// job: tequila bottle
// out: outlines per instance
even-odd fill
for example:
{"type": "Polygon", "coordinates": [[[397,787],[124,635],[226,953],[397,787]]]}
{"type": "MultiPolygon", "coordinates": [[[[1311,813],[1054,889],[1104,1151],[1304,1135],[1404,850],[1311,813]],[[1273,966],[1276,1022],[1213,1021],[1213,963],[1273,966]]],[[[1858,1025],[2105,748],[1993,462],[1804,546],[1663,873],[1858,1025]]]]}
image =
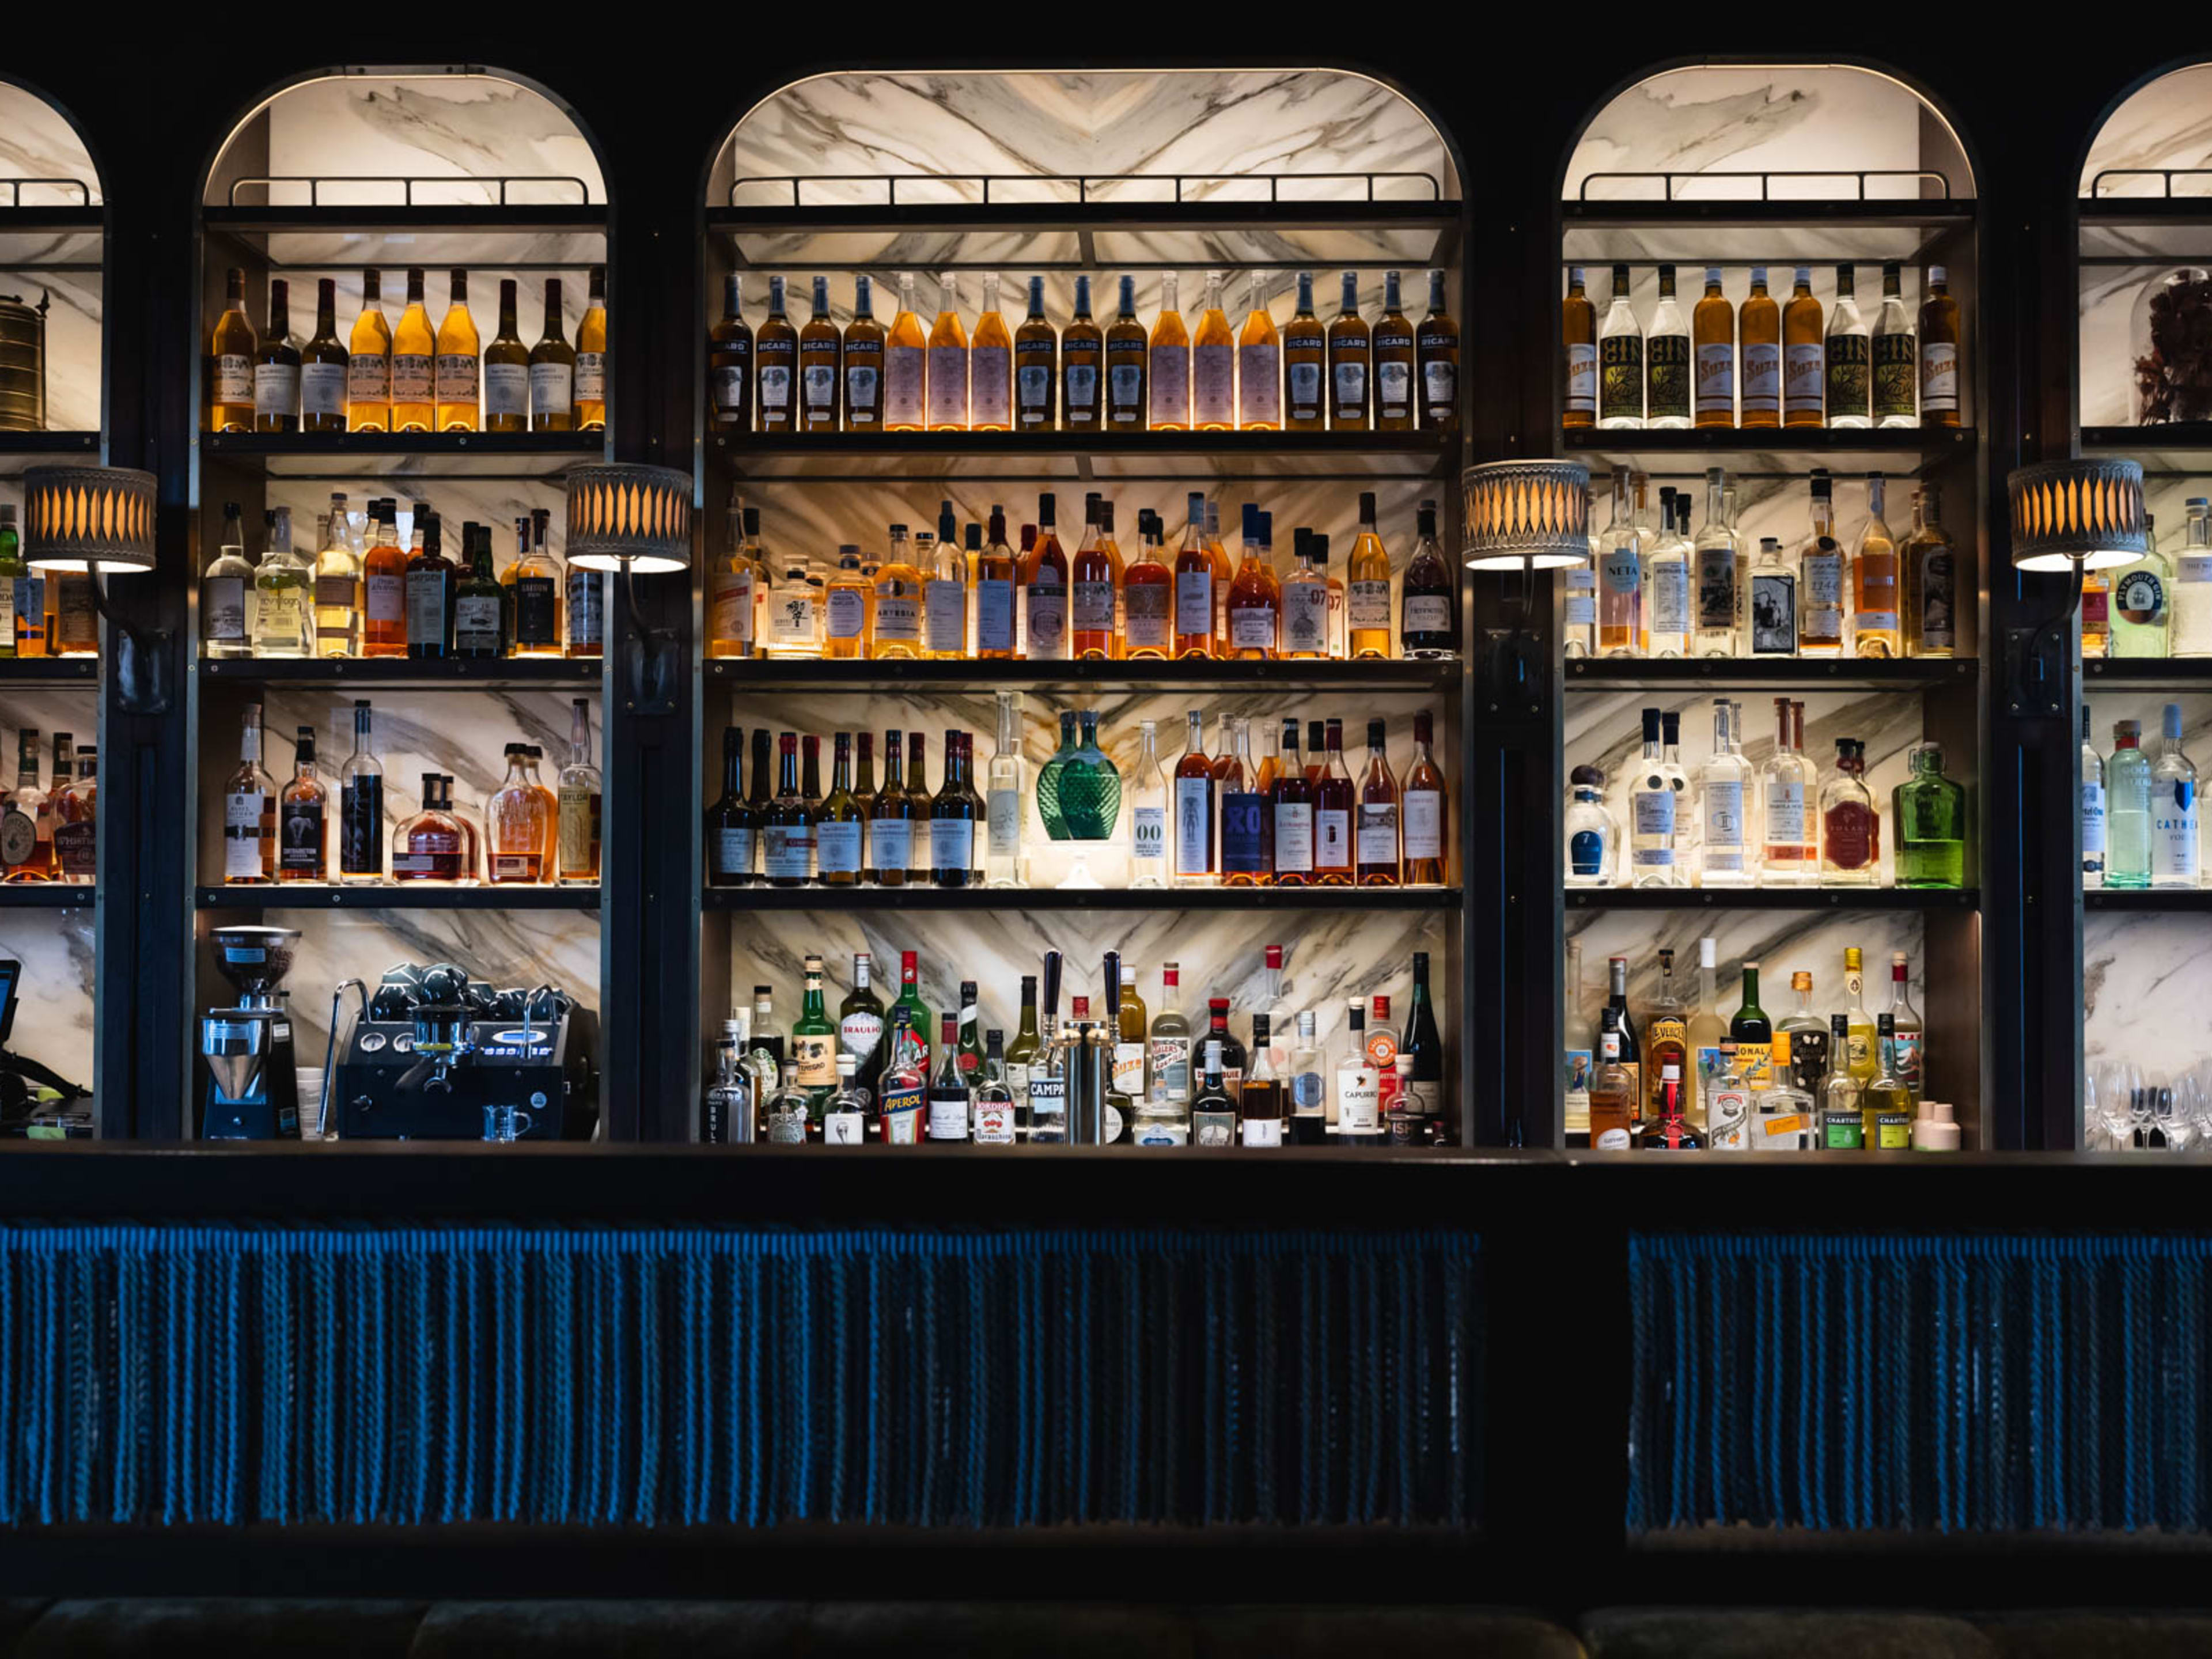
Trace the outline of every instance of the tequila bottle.
{"type": "Polygon", "coordinates": [[[1798,655],[1832,659],[1844,653],[1844,551],[1834,533],[1832,482],[1825,471],[1816,470],[1811,480],[1811,532],[1800,551],[1796,598],[1798,655]]]}
{"type": "Polygon", "coordinates": [[[1676,501],[1673,490],[1662,490],[1661,526],[1650,545],[1645,564],[1645,613],[1650,624],[1649,654],[1655,658],[1680,659],[1691,654],[1692,622],[1691,544],[1676,523],[1676,501]]]}
{"type": "Polygon", "coordinates": [[[1893,816],[1896,885],[1904,888],[1958,888],[1963,885],[1966,811],[1965,788],[1944,775],[1942,746],[1929,741],[1916,747],[1909,756],[1910,775],[1893,793],[1893,816]]]}
{"type": "Polygon", "coordinates": [[[1594,765],[1575,767],[1571,778],[1570,799],[1565,815],[1565,884],[1577,887],[1610,887],[1617,883],[1620,827],[1603,802],[1604,780],[1602,772],[1594,765]]]}
{"type": "Polygon", "coordinates": [[[1698,775],[1702,810],[1702,884],[1707,887],[1737,887],[1752,885],[1751,848],[1753,843],[1747,813],[1755,800],[1750,766],[1738,750],[1735,738],[1735,708],[1726,699],[1714,701],[1713,752],[1698,775]]]}

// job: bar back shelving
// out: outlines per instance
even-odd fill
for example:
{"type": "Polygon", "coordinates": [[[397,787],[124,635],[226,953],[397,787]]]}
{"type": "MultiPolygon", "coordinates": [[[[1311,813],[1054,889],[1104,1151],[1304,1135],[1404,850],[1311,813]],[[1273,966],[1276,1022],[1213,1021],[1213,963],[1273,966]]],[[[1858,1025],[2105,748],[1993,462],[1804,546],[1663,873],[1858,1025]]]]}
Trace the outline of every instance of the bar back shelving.
{"type": "MultiPolygon", "coordinates": [[[[1609,518],[1614,469],[1632,473],[1640,523],[1656,528],[1663,489],[1687,496],[1693,538],[1707,526],[1711,469],[1735,492],[1739,578],[1769,536],[1794,569],[1808,532],[1809,479],[1820,469],[1832,478],[1837,534],[1847,554],[1844,610],[1851,610],[1848,557],[1869,518],[1870,476],[1886,483],[1885,520],[1901,544],[1912,528],[1914,492],[1936,488],[1956,552],[1956,649],[1949,657],[1838,658],[1735,657],[1562,656],[1566,583],[1553,578],[1553,607],[1538,606],[1555,663],[1547,695],[1530,699],[1523,723],[1548,799],[1530,802],[1505,857],[1534,898],[1503,949],[1527,968],[1515,1015],[1561,1040],[1523,1044],[1534,1064],[1564,1048],[1570,1065],[1524,1080],[1529,1144],[1581,1146],[1587,1129],[1566,1116],[1572,1055],[1594,1052],[1611,957],[1629,959],[1628,1003],[1640,1026],[1659,984],[1659,949],[1672,948],[1677,994],[1698,991],[1701,940],[1714,941],[1716,962],[1704,1003],[1726,1020],[1737,1006],[1740,969],[1759,964],[1761,1006],[1777,1024],[1798,1010],[1792,974],[1813,975],[1811,1012],[1825,1019],[1846,1007],[1844,951],[1859,947],[1869,1012],[1888,1002],[1893,952],[1905,954],[1911,1000],[1926,1023],[1926,1094],[1954,1103],[1969,1145],[1986,1144],[1982,802],[1990,780],[1986,698],[1988,456],[1981,416],[1990,405],[1978,297],[1982,219],[1972,165],[1954,125],[1929,100],[1887,73],[1847,65],[1709,62],[1638,77],[1590,113],[1562,167],[1557,222],[1559,264],[1548,299],[1548,403],[1552,453],[1585,463],[1591,472],[1593,556],[1609,518]],[[1658,266],[1672,264],[1686,320],[1718,266],[1725,297],[1740,310],[1753,264],[1767,267],[1770,294],[1786,306],[1795,266],[1808,266],[1825,326],[1835,307],[1840,265],[1853,267],[1859,310],[1870,327],[1881,309],[1884,263],[1899,264],[1905,311],[1917,318],[1929,268],[1945,267],[1963,338],[1957,425],[1744,427],[1740,407],[1726,426],[1571,425],[1561,315],[1570,267],[1585,270],[1589,298],[1603,319],[1618,266],[1627,267],[1632,308],[1647,332],[1658,299],[1658,266]],[[1804,751],[1825,784],[1834,775],[1837,738],[1860,738],[1881,825],[1879,887],[1705,885],[1699,878],[1701,767],[1714,747],[1716,700],[1738,702],[1750,797],[1778,738],[1778,699],[1803,703],[1804,751]],[[1622,836],[1617,879],[1631,882],[1629,788],[1649,707],[1678,715],[1689,789],[1677,836],[1682,886],[1566,887],[1563,813],[1570,770],[1595,764],[1622,836]],[[1910,750],[1938,743],[1949,775],[1968,789],[1969,815],[1962,887],[1937,892],[1896,889],[1891,790],[1906,776],[1910,750]],[[1770,132],[1759,116],[1802,99],[1813,113],[1770,132]],[[1678,159],[1702,112],[1714,125],[1694,167],[1678,159]]],[[[1759,802],[1748,799],[1752,862],[1758,865],[1759,802]]]]}
{"type": "MultiPolygon", "coordinates": [[[[797,1009],[802,957],[824,957],[833,1010],[863,949],[885,1003],[897,995],[900,951],[918,951],[923,1001],[955,1010],[961,980],[979,983],[981,1027],[1016,1032],[1019,982],[1051,948],[1065,953],[1060,1019],[1079,994],[1103,1010],[1102,952],[1118,949],[1149,1009],[1159,1009],[1163,963],[1179,965],[1181,1010],[1202,1034],[1209,996],[1228,996],[1240,1041],[1264,997],[1264,947],[1285,947],[1277,1026],[1310,1008],[1332,1055],[1342,1041],[1347,997],[1384,994],[1404,1018],[1413,951],[1427,951],[1449,1053],[1444,1115],[1468,1133],[1465,1055],[1474,1035],[1465,995],[1468,686],[1459,661],[781,661],[702,656],[697,708],[704,800],[720,794],[722,728],[743,727],[749,787],[756,728],[820,735],[826,789],[833,732],[923,732],[933,789],[948,728],[973,733],[979,789],[996,739],[996,692],[1021,694],[1027,887],[1006,890],[708,888],[699,924],[697,1100],[725,1009],[770,986],[781,1030],[797,1009]],[[1249,717],[1255,762],[1283,717],[1343,719],[1347,763],[1358,772],[1368,718],[1385,719],[1393,771],[1406,771],[1416,712],[1432,714],[1450,815],[1448,884],[1436,889],[1127,887],[1129,804],[1142,720],[1155,721],[1162,769],[1172,775],[1194,708],[1213,755],[1227,716],[1249,717]],[[1032,794],[1066,709],[1094,711],[1124,787],[1117,841],[1089,858],[1100,887],[1055,886],[1071,861],[1043,832],[1032,794]]],[[[1043,277],[1045,316],[1064,330],[1083,274],[1101,328],[1114,321],[1116,278],[1134,277],[1137,315],[1149,329],[1171,272],[1187,322],[1196,323],[1206,272],[1224,276],[1224,310],[1241,327],[1256,271],[1279,327],[1292,313],[1297,272],[1313,271],[1322,318],[1335,315],[1340,272],[1355,272],[1363,315],[1377,314],[1386,271],[1402,272],[1407,313],[1423,315],[1427,271],[1444,270],[1451,314],[1464,318],[1466,209],[1452,144],[1408,98],[1365,76],[1322,70],[828,74],[785,88],[745,113],[707,169],[702,222],[702,331],[720,314],[726,277],[740,277],[748,322],[759,324],[770,276],[787,277],[793,325],[805,320],[809,278],[828,275],[834,322],[850,320],[857,274],[872,278],[877,319],[890,324],[908,270],[926,326],[946,276],[958,281],[963,323],[975,324],[981,275],[997,272],[1008,327],[1021,323],[1030,276],[1043,277]],[[1344,125],[1293,162],[1260,168],[1243,142],[1285,100],[1344,125]],[[861,106],[896,114],[896,142],[865,153],[802,143],[810,122],[861,106]],[[986,106],[1008,109],[978,148],[969,118],[986,106]],[[1146,92],[1146,119],[1116,119],[1106,104],[1146,92]]],[[[1221,431],[765,434],[714,427],[703,371],[695,401],[705,565],[727,547],[736,505],[758,508],[770,572],[794,555],[826,571],[848,542],[879,558],[890,522],[935,533],[942,502],[963,526],[1003,507],[1010,545],[1053,493],[1060,541],[1073,556],[1091,490],[1110,500],[1125,559],[1135,550],[1139,508],[1161,515],[1171,562],[1193,491],[1212,501],[1232,564],[1246,501],[1273,513],[1274,569],[1290,568],[1294,526],[1328,534],[1333,574],[1343,576],[1361,491],[1372,491],[1396,579],[1413,546],[1416,504],[1436,503],[1440,541],[1456,571],[1460,432],[1221,431]]],[[[703,568],[694,634],[708,635],[703,568]]]]}
{"type": "MultiPolygon", "coordinates": [[[[602,650],[578,650],[562,567],[561,653],[527,659],[337,655],[222,657],[206,651],[196,580],[220,549],[228,503],[242,507],[247,562],[262,559],[270,512],[289,507],[294,552],[312,566],[325,545],[318,519],[342,513],[354,554],[365,551],[368,503],[392,497],[404,548],[425,502],[440,520],[446,557],[461,564],[464,523],[488,525],[497,571],[508,574],[518,557],[517,520],[548,514],[547,550],[561,560],[567,468],[613,454],[613,417],[567,430],[212,430],[207,367],[197,358],[190,496],[194,580],[187,683],[191,854],[184,983],[191,989],[185,1095],[162,1133],[196,1135],[207,1073],[196,1051],[198,1012],[234,1000],[214,968],[212,929],[254,922],[300,930],[297,958],[287,981],[308,1131],[340,981],[377,979],[395,962],[453,962],[498,988],[554,983],[598,1012],[607,983],[601,886],[497,884],[392,884],[388,868],[392,833],[422,806],[423,773],[453,776],[454,807],[483,837],[485,801],[504,776],[506,744],[538,744],[547,786],[571,757],[573,703],[586,704],[589,760],[604,769],[607,720],[602,650]],[[225,882],[224,782],[238,768],[245,721],[260,709],[261,763],[280,791],[294,775],[295,731],[312,728],[332,817],[329,882],[235,885],[225,882]],[[386,880],[369,886],[337,885],[337,775],[355,746],[355,702],[370,703],[373,752],[383,767],[386,880]]],[[[234,123],[210,163],[198,216],[197,326],[204,343],[224,308],[228,271],[243,271],[246,313],[259,336],[268,325],[271,283],[285,281],[295,343],[313,332],[319,281],[333,280],[337,337],[345,342],[364,307],[365,272],[378,273],[386,322],[399,321],[410,269],[421,270],[433,327],[447,309],[450,272],[466,272],[469,307],[484,344],[496,333],[502,280],[518,283],[517,331],[526,345],[539,337],[547,279],[559,278],[561,332],[574,346],[594,272],[606,276],[613,217],[595,143],[554,94],[497,70],[398,69],[321,71],[276,88],[234,123]],[[393,107],[415,118],[396,130],[376,117],[393,107]]]]}

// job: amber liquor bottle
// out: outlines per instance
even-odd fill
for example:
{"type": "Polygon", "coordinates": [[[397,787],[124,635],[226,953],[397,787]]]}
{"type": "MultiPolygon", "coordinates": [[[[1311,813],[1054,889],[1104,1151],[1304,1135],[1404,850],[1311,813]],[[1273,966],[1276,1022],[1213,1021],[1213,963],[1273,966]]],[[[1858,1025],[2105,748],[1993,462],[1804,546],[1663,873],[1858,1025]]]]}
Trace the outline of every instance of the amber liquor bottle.
{"type": "Polygon", "coordinates": [[[895,887],[905,886],[912,858],[915,833],[914,808],[905,787],[902,749],[899,733],[894,731],[884,733],[884,781],[870,805],[865,866],[866,880],[873,884],[895,887]]]}
{"type": "Polygon", "coordinates": [[[873,433],[883,430],[884,374],[886,331],[872,315],[872,284],[867,274],[859,274],[854,281],[854,313],[843,331],[841,346],[842,410],[842,429],[848,432],[873,433]]]}
{"type": "Polygon", "coordinates": [[[742,316],[742,283],[740,275],[733,270],[725,278],[725,307],[722,317],[709,327],[707,343],[707,372],[710,425],[720,431],[742,432],[749,430],[751,423],[753,363],[753,331],[742,316]]]}
{"type": "Polygon", "coordinates": [[[317,775],[315,732],[312,725],[297,727],[294,778],[283,789],[278,801],[277,826],[278,846],[277,878],[281,883],[322,883],[328,879],[326,824],[330,791],[317,775]]]}
{"type": "Polygon", "coordinates": [[[254,429],[256,420],[255,369],[258,343],[245,309],[243,269],[232,267],[227,273],[226,301],[212,333],[208,358],[209,430],[222,432],[246,432],[254,429]]]}
{"type": "Polygon", "coordinates": [[[1117,318],[1106,331],[1104,345],[1106,368],[1106,429],[1115,432],[1141,432],[1147,428],[1149,336],[1136,318],[1133,276],[1120,277],[1117,318]]]}
{"type": "Polygon", "coordinates": [[[1373,326],[1371,344],[1375,430],[1383,432],[1414,431],[1419,422],[1416,382],[1417,348],[1413,326],[1402,310],[1400,272],[1386,271],[1383,311],[1373,326]]]}
{"type": "Polygon", "coordinates": [[[1366,769],[1358,785],[1357,817],[1354,834],[1358,885],[1364,886],[1397,886],[1401,882],[1401,794],[1385,756],[1385,721],[1375,718],[1367,723],[1369,756],[1366,769]]]}
{"type": "Polygon", "coordinates": [[[1054,429],[1056,391],[1059,382],[1058,338],[1044,313],[1042,277],[1033,276],[1029,279],[1027,312],[1024,320],[1015,331],[1013,344],[1013,376],[1016,429],[1048,433],[1054,429]]]}
{"type": "Polygon", "coordinates": [[[756,374],[754,398],[757,429],[762,433],[788,435],[794,430],[797,418],[795,382],[798,370],[799,337],[785,313],[786,279],[781,275],[770,276],[769,311],[755,337],[754,346],[756,374]]]}
{"type": "Polygon", "coordinates": [[[1089,276],[1076,278],[1073,316],[1060,337],[1059,351],[1061,425],[1067,432],[1095,432],[1102,428],[1102,382],[1106,356],[1103,335],[1092,317],[1089,276]]]}
{"type": "Polygon", "coordinates": [[[1291,432],[1319,432],[1327,428],[1326,379],[1327,334],[1314,309],[1312,274],[1303,270],[1297,275],[1295,313],[1283,331],[1282,343],[1285,397],[1284,428],[1291,432]]]}
{"type": "Polygon", "coordinates": [[[1446,272],[1440,269],[1428,271],[1428,313],[1416,331],[1417,392],[1421,429],[1450,434],[1458,431],[1458,374],[1460,357],[1460,328],[1447,309],[1446,272]]]}
{"type": "Polygon", "coordinates": [[[1587,294],[1584,269],[1579,265],[1570,267],[1568,291],[1562,303],[1563,366],[1565,381],[1562,426],[1571,429],[1588,428],[1595,425],[1598,379],[1595,310],[1587,294]]]}
{"type": "Polygon", "coordinates": [[[1960,424],[1960,316],[1957,301],[1948,293],[1947,268],[1932,264],[1927,268],[1927,290],[1918,315],[1918,347],[1920,416],[1921,424],[1955,428],[1960,424]]]}
{"type": "Polygon", "coordinates": [[[299,429],[301,354],[289,339],[288,285],[282,278],[269,283],[269,326],[255,354],[252,370],[253,428],[258,432],[295,432],[299,429]]]}
{"type": "Polygon", "coordinates": [[[779,781],[777,793],[762,817],[761,830],[764,877],[768,886],[787,889],[805,886],[811,877],[812,825],[811,814],[800,793],[798,765],[798,738],[787,732],[779,737],[779,781]]]}
{"type": "Polygon", "coordinates": [[[798,349],[800,405],[799,428],[807,434],[835,433],[840,428],[840,332],[830,313],[827,276],[817,274],[812,280],[810,319],[799,331],[798,349]]]}
{"type": "Polygon", "coordinates": [[[560,278],[551,277],[544,282],[541,336],[529,353],[531,428],[533,431],[568,431],[574,429],[577,352],[567,340],[562,325],[563,308],[560,278]]]}
{"type": "Polygon", "coordinates": [[[494,339],[483,348],[482,366],[484,429],[489,432],[515,433],[528,429],[530,401],[529,351],[519,339],[517,322],[517,283],[510,278],[500,282],[497,330],[494,339]]]}
{"type": "Polygon", "coordinates": [[[1445,885],[1449,858],[1449,805],[1444,775],[1433,754],[1433,715],[1425,709],[1414,715],[1414,755],[1403,782],[1401,804],[1403,885],[1433,887],[1445,885]]]}
{"type": "Polygon", "coordinates": [[[318,282],[315,335],[301,352],[301,430],[307,432],[342,432],[347,429],[346,409],[350,374],[350,353],[337,338],[335,321],[335,280],[325,277],[318,282]]]}
{"type": "Polygon", "coordinates": [[[1364,431],[1370,429],[1370,398],[1372,332],[1359,313],[1358,272],[1348,270],[1342,274],[1339,313],[1327,329],[1329,426],[1332,430],[1364,431]]]}

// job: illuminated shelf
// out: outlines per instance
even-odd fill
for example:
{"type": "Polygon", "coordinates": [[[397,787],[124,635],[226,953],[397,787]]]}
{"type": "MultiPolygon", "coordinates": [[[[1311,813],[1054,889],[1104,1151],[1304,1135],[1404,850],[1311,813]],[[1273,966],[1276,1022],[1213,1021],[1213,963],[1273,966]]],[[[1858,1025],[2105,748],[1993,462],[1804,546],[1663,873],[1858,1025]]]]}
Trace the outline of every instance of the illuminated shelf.
{"type": "Polygon", "coordinates": [[[1978,909],[1981,898],[1978,889],[1809,888],[1697,889],[1565,888],[1565,904],[1568,909],[1674,910],[1835,910],[1919,912],[1978,909]]]}
{"type": "Polygon", "coordinates": [[[1080,910],[1133,912],[1344,910],[1395,912],[1444,912],[1459,910],[1462,896],[1457,888],[1261,888],[1123,889],[987,888],[940,889],[933,887],[770,888],[757,884],[745,887],[702,889],[702,908],[711,911],[1006,911],[1080,910]]]}
{"type": "Polygon", "coordinates": [[[2084,909],[2096,911],[2201,913],[2212,912],[2212,889],[2179,890],[2121,890],[2100,889],[2086,891],[2082,895],[2084,909]]]}
{"type": "Polygon", "coordinates": [[[392,473],[550,476],[604,455],[607,439],[605,432],[453,433],[201,433],[194,439],[209,459],[264,468],[271,475],[314,477],[368,476],[392,473]]]}
{"type": "Polygon", "coordinates": [[[1174,478],[1437,477],[1461,453],[1457,435],[1433,432],[1149,431],[1139,433],[925,432],[800,435],[709,433],[705,443],[743,475],[827,483],[962,477],[1055,483],[1073,489],[1085,483],[1174,478]]]}
{"type": "Polygon", "coordinates": [[[41,908],[61,909],[90,908],[95,902],[97,889],[91,885],[48,882],[0,884],[0,908],[41,908]]]}
{"type": "Polygon", "coordinates": [[[436,887],[425,884],[362,886],[343,886],[302,883],[238,886],[201,886],[196,891],[196,908],[204,910],[343,910],[363,911],[412,909],[510,911],[598,910],[601,888],[521,885],[436,887]]]}
{"type": "Polygon", "coordinates": [[[1271,687],[1316,691],[1450,690],[1459,685],[1462,665],[1458,660],[1314,661],[1179,660],[1034,662],[961,659],[798,660],[709,659],[703,665],[707,678],[738,691],[836,690],[863,691],[902,685],[955,686],[981,690],[1079,686],[1143,692],[1156,689],[1229,690],[1271,687]]]}
{"type": "Polygon", "coordinates": [[[1563,663],[1564,683],[1570,690],[1611,691],[1786,689],[1926,690],[1974,684],[1979,662],[1971,658],[1880,660],[1844,657],[1831,659],[1776,657],[1747,659],[1623,659],[1603,658],[1569,659],[1563,663]]]}
{"type": "Polygon", "coordinates": [[[198,666],[202,680],[258,686],[372,690],[451,689],[477,690],[525,689],[592,692],[600,689],[602,659],[404,659],[316,658],[313,659],[201,659],[198,666]]]}

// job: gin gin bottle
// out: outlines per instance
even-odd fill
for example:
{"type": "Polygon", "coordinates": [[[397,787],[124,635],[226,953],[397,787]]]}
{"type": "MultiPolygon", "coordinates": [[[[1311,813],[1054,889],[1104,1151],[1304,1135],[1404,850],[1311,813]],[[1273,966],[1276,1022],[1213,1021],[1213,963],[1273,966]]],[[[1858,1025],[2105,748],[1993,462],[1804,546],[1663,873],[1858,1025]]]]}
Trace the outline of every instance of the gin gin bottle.
{"type": "Polygon", "coordinates": [[[1939,744],[1929,741],[1912,750],[1909,757],[1910,776],[1893,792],[1896,884],[1902,888],[1958,888],[1963,885],[1966,808],[1964,787],[1943,774],[1943,755],[1939,744]]]}

